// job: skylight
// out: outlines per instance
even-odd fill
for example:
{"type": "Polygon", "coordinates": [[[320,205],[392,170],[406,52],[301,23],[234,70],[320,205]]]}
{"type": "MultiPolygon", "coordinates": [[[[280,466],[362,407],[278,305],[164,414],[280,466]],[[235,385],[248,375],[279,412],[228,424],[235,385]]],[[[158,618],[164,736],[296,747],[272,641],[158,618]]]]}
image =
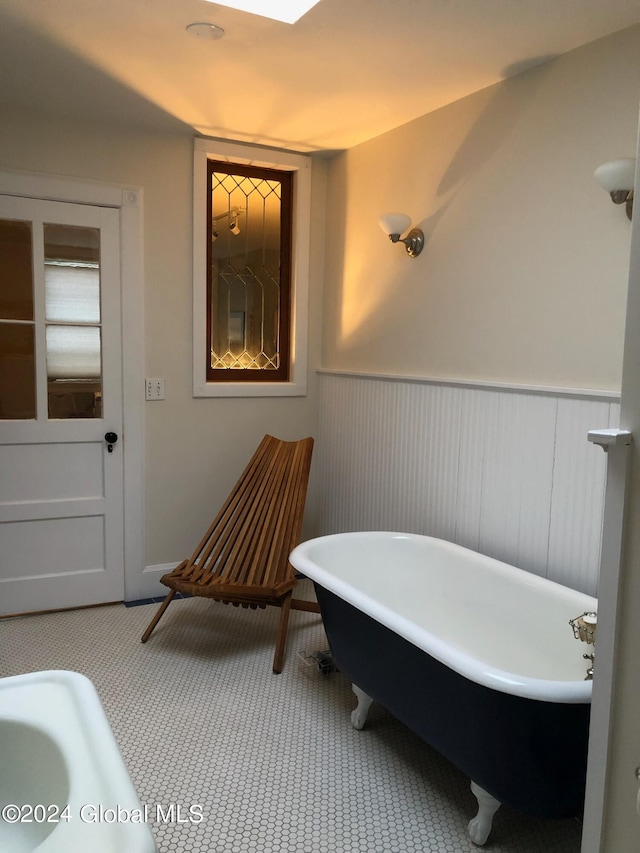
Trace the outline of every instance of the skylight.
{"type": "Polygon", "coordinates": [[[208,0],[211,2],[241,11],[247,12],[290,24],[294,23],[298,20],[320,1],[318,0],[208,0]]]}

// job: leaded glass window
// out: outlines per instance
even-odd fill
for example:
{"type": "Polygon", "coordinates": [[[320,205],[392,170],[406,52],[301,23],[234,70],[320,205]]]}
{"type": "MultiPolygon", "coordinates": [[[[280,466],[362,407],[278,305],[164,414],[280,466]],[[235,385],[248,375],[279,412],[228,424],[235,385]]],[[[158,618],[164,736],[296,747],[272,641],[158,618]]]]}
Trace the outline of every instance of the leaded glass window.
{"type": "Polygon", "coordinates": [[[225,163],[208,160],[208,273],[207,336],[208,344],[207,379],[217,381],[288,381],[290,369],[292,181],[290,172],[225,163]]]}

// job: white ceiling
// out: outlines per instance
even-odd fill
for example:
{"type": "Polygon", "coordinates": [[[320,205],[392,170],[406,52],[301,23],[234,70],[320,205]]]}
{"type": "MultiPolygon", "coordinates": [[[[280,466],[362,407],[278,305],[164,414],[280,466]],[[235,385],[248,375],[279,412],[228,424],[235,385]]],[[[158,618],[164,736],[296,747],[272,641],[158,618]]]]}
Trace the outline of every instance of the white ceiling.
{"type": "Polygon", "coordinates": [[[603,36],[640,22],[640,0],[323,0],[293,26],[196,0],[0,0],[0,102],[96,120],[160,127],[191,128],[204,135],[249,141],[304,151],[345,149],[548,59],[603,36]],[[225,37],[217,42],[188,36],[184,27],[195,21],[212,22],[225,29],[225,37]]]}

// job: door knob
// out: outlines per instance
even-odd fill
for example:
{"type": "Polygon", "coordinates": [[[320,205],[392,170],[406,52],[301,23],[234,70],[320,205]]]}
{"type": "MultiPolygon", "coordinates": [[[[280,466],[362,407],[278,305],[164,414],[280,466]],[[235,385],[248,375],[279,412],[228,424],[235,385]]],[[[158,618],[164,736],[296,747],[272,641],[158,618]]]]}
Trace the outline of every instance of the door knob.
{"type": "Polygon", "coordinates": [[[113,450],[113,445],[118,441],[118,435],[114,432],[107,432],[104,437],[107,444],[107,449],[110,454],[113,450]]]}

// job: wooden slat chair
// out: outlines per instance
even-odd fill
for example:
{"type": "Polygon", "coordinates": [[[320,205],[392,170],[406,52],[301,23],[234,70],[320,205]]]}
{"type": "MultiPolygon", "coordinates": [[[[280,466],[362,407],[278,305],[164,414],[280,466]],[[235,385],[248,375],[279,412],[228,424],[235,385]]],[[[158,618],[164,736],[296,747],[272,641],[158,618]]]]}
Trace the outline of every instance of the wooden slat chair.
{"type": "Polygon", "coordinates": [[[294,442],[287,442],[266,435],[205,535],[190,558],[162,577],[161,582],[170,590],[142,637],[145,643],[177,592],[211,598],[215,600],[254,608],[275,605],[281,608],[273,667],[274,674],[282,671],[290,609],[319,612],[317,603],[293,599],[293,590],[296,585],[295,571],[288,560],[291,550],[298,544],[302,523],[313,445],[312,437],[294,442]]]}

